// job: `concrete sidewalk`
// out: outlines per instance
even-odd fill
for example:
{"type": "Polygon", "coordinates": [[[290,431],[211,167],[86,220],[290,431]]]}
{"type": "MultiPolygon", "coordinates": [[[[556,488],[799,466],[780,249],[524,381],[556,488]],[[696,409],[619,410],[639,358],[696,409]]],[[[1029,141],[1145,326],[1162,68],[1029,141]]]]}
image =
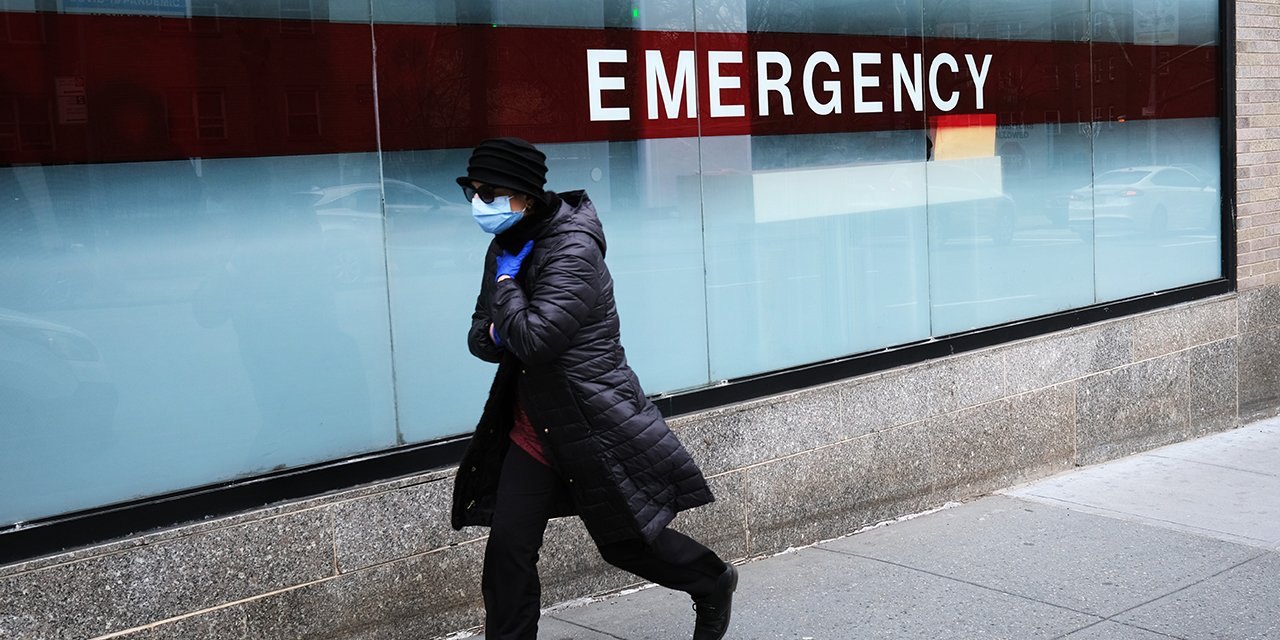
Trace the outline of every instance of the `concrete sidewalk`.
{"type": "MultiPolygon", "coordinates": [[[[1280,419],[1275,419],[1080,471],[821,544],[743,564],[728,640],[764,639],[829,640],[901,638],[1129,640],[1190,639],[1280,639],[1280,419]]],[[[677,640],[691,637],[693,614],[687,596],[657,587],[544,614],[538,637],[543,640],[677,640]]]]}

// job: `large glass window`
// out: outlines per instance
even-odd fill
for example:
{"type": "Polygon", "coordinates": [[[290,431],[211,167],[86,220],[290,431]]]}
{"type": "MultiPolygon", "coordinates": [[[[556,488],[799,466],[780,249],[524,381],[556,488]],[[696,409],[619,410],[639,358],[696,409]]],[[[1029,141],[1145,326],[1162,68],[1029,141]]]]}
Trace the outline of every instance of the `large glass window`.
{"type": "Polygon", "coordinates": [[[1211,0],[607,0],[586,3],[507,0],[158,3],[126,11],[100,0],[0,4],[8,34],[0,49],[0,526],[467,432],[482,408],[494,367],[470,357],[464,342],[488,243],[456,185],[473,145],[486,137],[512,135],[533,140],[547,153],[551,190],[586,189],[604,224],[628,359],[650,394],[674,392],[1221,278],[1217,4],[1211,0]]]}

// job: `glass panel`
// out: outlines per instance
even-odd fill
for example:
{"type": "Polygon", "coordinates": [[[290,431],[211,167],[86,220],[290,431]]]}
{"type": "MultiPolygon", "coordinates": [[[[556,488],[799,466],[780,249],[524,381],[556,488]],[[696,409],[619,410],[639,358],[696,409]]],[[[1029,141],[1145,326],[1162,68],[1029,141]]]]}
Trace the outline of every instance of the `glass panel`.
{"type": "Polygon", "coordinates": [[[678,138],[623,142],[552,146],[548,151],[550,188],[561,190],[585,188],[595,203],[609,240],[608,257],[628,360],[649,394],[703,385],[709,383],[701,202],[696,139],[678,138]]]}
{"type": "Polygon", "coordinates": [[[1071,200],[1073,190],[1090,181],[1092,148],[1089,125],[1077,122],[1089,112],[1087,0],[985,0],[962,3],[925,0],[926,51],[922,71],[929,74],[927,108],[930,115],[931,158],[927,165],[929,213],[929,274],[933,335],[944,335],[1091,304],[1093,300],[1093,240],[1088,202],[1071,200]],[[936,69],[937,91],[931,84],[936,69]]]}
{"type": "Polygon", "coordinates": [[[495,27],[563,27],[627,29],[639,29],[661,31],[694,31],[693,0],[674,1],[666,0],[599,0],[595,2],[582,2],[577,0],[462,0],[455,2],[423,2],[415,0],[373,0],[374,22],[383,24],[390,23],[441,25],[479,24],[495,27]]]}
{"type": "MultiPolygon", "coordinates": [[[[928,335],[926,244],[923,199],[924,128],[922,114],[909,108],[860,113],[848,98],[849,51],[874,51],[888,64],[890,53],[919,48],[919,7],[869,8],[867,22],[831,19],[837,5],[827,2],[747,3],[746,66],[749,85],[758,85],[762,73],[775,80],[767,93],[723,91],[723,97],[749,101],[749,135],[703,138],[702,154],[709,331],[712,379],[727,379],[920,339],[928,335]],[[832,24],[847,32],[875,35],[818,35],[774,32],[779,28],[824,32],[832,24]]],[[[888,80],[863,92],[866,100],[893,104],[888,80]]]]}
{"type": "Polygon", "coordinates": [[[0,414],[0,486],[4,487],[0,522],[11,522],[389,446],[395,443],[381,256],[381,218],[376,209],[366,217],[314,209],[310,184],[341,184],[340,168],[376,176],[376,157],[365,155],[339,158],[243,159],[17,168],[0,171],[5,207],[0,295],[0,389],[6,410],[0,414]]]}
{"type": "MultiPolygon", "coordinates": [[[[584,104],[570,103],[564,96],[586,95],[586,49],[599,47],[625,52],[634,66],[630,76],[620,63],[601,72],[630,83],[643,82],[644,45],[651,40],[672,49],[673,66],[681,48],[694,45],[689,33],[674,39],[627,30],[609,32],[505,27],[508,23],[523,25],[534,19],[570,26],[599,13],[618,14],[616,2],[571,11],[541,12],[541,4],[511,2],[458,4],[457,25],[441,24],[440,16],[398,14],[401,24],[377,24],[384,169],[387,182],[388,253],[400,424],[406,441],[421,441],[468,430],[480,414],[494,369],[470,355],[465,343],[490,237],[478,228],[454,179],[465,174],[471,146],[488,136],[514,135],[529,139],[547,154],[549,190],[585,189],[595,205],[608,238],[608,256],[628,359],[650,394],[708,383],[698,152],[697,138],[677,136],[635,141],[652,124],[643,119],[645,104],[631,91],[611,107],[629,109],[635,118],[620,131],[592,121],[584,104]],[[417,210],[393,208],[392,188],[419,189],[437,200],[417,210]],[[564,34],[555,48],[542,45],[553,34],[564,34]],[[566,77],[565,68],[581,69],[581,78],[566,77]],[[616,142],[592,141],[604,137],[624,139],[616,142]]],[[[691,5],[681,21],[668,5],[655,15],[639,5],[631,18],[656,19],[664,28],[692,25],[691,5]]],[[[696,134],[696,121],[684,116],[683,131],[696,134]]]]}
{"type": "Polygon", "coordinates": [[[7,48],[5,95],[0,96],[0,134],[18,139],[0,150],[0,278],[0,504],[0,525],[386,448],[396,444],[380,195],[372,105],[358,89],[372,84],[368,26],[318,24],[312,37],[283,36],[278,21],[220,17],[221,30],[207,34],[175,29],[155,16],[42,14],[49,44],[7,48]],[[281,76],[313,87],[310,136],[293,139],[281,76]],[[341,191],[374,196],[336,205],[341,191]],[[84,51],[112,52],[83,58],[84,51]]]}
{"type": "Polygon", "coordinates": [[[34,11],[44,1],[2,0],[6,76],[0,99],[0,407],[0,525],[465,432],[480,413],[494,368],[471,357],[464,344],[488,242],[454,182],[481,138],[509,135],[530,139],[547,152],[551,190],[587,189],[609,236],[608,258],[630,362],[653,394],[879,349],[1221,277],[1217,3],[1211,0],[609,0],[587,3],[559,0],[170,2],[114,9],[94,0],[63,0],[59,13],[34,11]],[[376,29],[379,85],[375,93],[370,18],[376,29]]]}
{"type": "Polygon", "coordinates": [[[1102,41],[1093,46],[1096,139],[1095,166],[1098,177],[1090,184],[1082,184],[1076,195],[1093,200],[1096,237],[1097,301],[1108,301],[1221,277],[1220,125],[1217,115],[1217,6],[1202,0],[1107,0],[1094,3],[1093,21],[1102,41]]]}

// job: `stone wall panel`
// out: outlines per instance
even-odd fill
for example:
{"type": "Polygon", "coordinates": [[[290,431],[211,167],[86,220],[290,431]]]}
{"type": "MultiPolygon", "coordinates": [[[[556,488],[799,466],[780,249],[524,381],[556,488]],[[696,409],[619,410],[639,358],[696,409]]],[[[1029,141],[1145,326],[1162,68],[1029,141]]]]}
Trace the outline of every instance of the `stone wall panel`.
{"type": "Polygon", "coordinates": [[[1240,418],[1244,423],[1275,416],[1280,408],[1280,326],[1242,333],[1239,343],[1239,404],[1240,418]]]}
{"type": "Polygon", "coordinates": [[[1238,352],[1236,339],[1229,339],[1194,348],[1190,353],[1190,387],[1189,402],[1191,436],[1198,437],[1231,429],[1240,426],[1238,392],[1238,352]]]}
{"type": "Polygon", "coordinates": [[[57,637],[63,640],[92,637],[121,631],[335,575],[331,519],[327,509],[312,509],[235,527],[216,529],[162,543],[135,548],[128,551],[0,578],[0,610],[20,611],[8,632],[17,638],[57,637]]]}
{"type": "Polygon", "coordinates": [[[706,475],[715,475],[804,451],[842,440],[843,427],[839,418],[839,398],[828,386],[709,412],[696,421],[674,421],[673,426],[685,448],[692,454],[706,475]]]}
{"type": "Polygon", "coordinates": [[[243,605],[234,605],[163,623],[126,636],[120,640],[195,640],[199,639],[220,640],[253,640],[248,635],[246,609],[243,605]]]}
{"type": "Polygon", "coordinates": [[[1023,341],[1002,349],[1005,360],[1008,393],[1016,394],[1046,387],[1094,373],[1122,366],[1133,361],[1133,338],[1131,325],[1124,321],[1117,321],[1051,336],[1023,341]]]}
{"type": "Polygon", "coordinates": [[[1047,389],[1031,392],[946,415],[927,421],[931,465],[927,476],[933,479],[936,496],[943,501],[968,498],[1070,468],[1075,458],[1075,383],[1066,383],[1047,389]]]}
{"type": "Polygon", "coordinates": [[[749,555],[747,521],[747,471],[740,471],[709,478],[708,482],[716,498],[715,502],[709,505],[679,513],[671,527],[692,537],[712,549],[722,558],[728,561],[744,558],[749,555]]]}
{"type": "Polygon", "coordinates": [[[468,527],[456,532],[451,529],[450,520],[453,481],[450,477],[343,502],[333,506],[335,529],[334,534],[338,567],[341,572],[348,572],[488,535],[486,528],[468,527]]]}
{"type": "Polygon", "coordinates": [[[353,638],[378,638],[384,640],[419,640],[483,624],[483,607],[479,578],[484,546],[478,542],[444,548],[432,553],[419,555],[264,596],[243,604],[248,637],[258,640],[349,640],[353,638]]]}
{"type": "Polygon", "coordinates": [[[1083,464],[1096,464],[1186,439],[1190,433],[1188,396],[1189,382],[1188,360],[1185,351],[1086,377],[1079,382],[1078,403],[1078,461],[1083,464]]]}
{"type": "Polygon", "coordinates": [[[1139,315],[1133,321],[1134,361],[1144,360],[1233,337],[1238,336],[1237,326],[1238,310],[1235,298],[1192,303],[1139,315]]]}
{"type": "Polygon", "coordinates": [[[876,433],[750,469],[747,474],[750,544],[751,555],[760,555],[847,534],[865,525],[919,510],[933,504],[928,473],[928,444],[921,422],[876,433]]]}
{"type": "MultiPolygon", "coordinates": [[[[542,599],[544,607],[560,602],[589,595],[603,593],[640,583],[638,578],[606,563],[601,556],[582,522],[576,517],[552,519],[547,529],[538,565],[543,590],[542,599]]],[[[474,578],[478,583],[480,577],[478,573],[474,578]]]]}

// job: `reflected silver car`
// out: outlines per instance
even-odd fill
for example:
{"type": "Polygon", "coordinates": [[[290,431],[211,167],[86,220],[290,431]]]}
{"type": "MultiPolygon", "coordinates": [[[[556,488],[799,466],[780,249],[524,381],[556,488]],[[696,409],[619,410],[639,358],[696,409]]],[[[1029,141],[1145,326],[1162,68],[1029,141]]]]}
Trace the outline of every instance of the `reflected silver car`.
{"type": "Polygon", "coordinates": [[[78,449],[97,452],[113,440],[114,416],[118,401],[118,393],[98,348],[87,336],[73,328],[0,307],[0,408],[0,450],[12,455],[29,455],[32,451],[78,449]]]}
{"type": "Polygon", "coordinates": [[[440,235],[440,231],[460,225],[465,229],[471,222],[471,207],[449,201],[420,187],[403,181],[388,179],[381,183],[360,183],[313,189],[304,193],[318,197],[311,205],[316,212],[329,256],[329,268],[335,281],[344,284],[350,284],[381,275],[383,268],[383,216],[385,210],[388,245],[423,241],[426,234],[440,235]]]}
{"type": "Polygon", "coordinates": [[[1098,176],[1093,184],[1073,191],[1068,205],[1069,223],[1072,229],[1083,234],[1098,233],[1140,233],[1161,234],[1172,230],[1215,229],[1220,218],[1218,190],[1183,168],[1171,166],[1140,166],[1109,171],[1098,176]]]}

